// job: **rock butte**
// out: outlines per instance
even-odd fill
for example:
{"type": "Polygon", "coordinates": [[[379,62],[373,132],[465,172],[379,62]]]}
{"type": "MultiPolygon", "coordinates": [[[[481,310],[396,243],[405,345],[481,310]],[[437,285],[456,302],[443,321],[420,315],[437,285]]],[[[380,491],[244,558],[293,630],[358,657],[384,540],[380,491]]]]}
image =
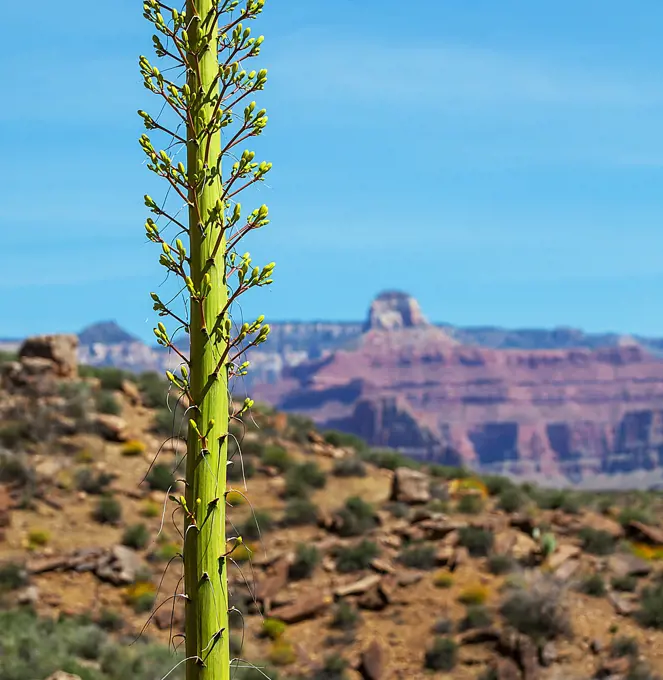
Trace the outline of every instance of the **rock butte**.
{"type": "Polygon", "coordinates": [[[418,457],[450,464],[463,463],[487,471],[579,481],[596,474],[610,475],[657,468],[663,463],[663,362],[627,338],[617,346],[596,349],[532,350],[501,350],[464,346],[425,319],[417,302],[406,294],[391,291],[381,295],[372,303],[363,334],[347,349],[338,350],[321,359],[287,368],[276,384],[255,386],[252,396],[284,410],[308,415],[321,426],[356,433],[373,445],[400,448],[418,457]]]}

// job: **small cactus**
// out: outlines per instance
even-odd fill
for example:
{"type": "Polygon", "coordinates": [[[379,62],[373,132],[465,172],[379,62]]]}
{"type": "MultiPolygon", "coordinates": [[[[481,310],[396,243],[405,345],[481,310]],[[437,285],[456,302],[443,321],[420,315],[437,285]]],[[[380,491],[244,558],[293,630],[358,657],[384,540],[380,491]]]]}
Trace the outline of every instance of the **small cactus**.
{"type": "Polygon", "coordinates": [[[544,557],[546,558],[554,552],[557,546],[555,536],[549,532],[542,535],[540,541],[541,550],[544,557]]]}

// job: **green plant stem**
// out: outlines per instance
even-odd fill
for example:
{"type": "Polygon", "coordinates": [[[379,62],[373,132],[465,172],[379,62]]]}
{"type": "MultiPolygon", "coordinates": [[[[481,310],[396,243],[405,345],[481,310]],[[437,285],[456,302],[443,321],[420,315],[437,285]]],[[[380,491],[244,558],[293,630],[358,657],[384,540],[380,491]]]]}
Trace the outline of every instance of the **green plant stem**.
{"type": "MultiPolygon", "coordinates": [[[[190,394],[195,406],[190,412],[204,438],[189,427],[187,454],[187,480],[186,499],[188,507],[196,519],[186,516],[185,523],[184,563],[187,601],[185,623],[187,665],[186,680],[228,680],[230,673],[227,579],[225,524],[225,509],[228,415],[228,366],[222,366],[216,379],[212,378],[222,348],[216,347],[205,326],[215,320],[228,300],[223,245],[213,254],[213,246],[219,235],[220,224],[203,234],[201,226],[222,194],[221,180],[218,175],[213,181],[189,192],[189,238],[190,274],[196,290],[200,290],[204,272],[211,276],[211,291],[202,301],[192,298],[190,308],[190,394]],[[212,419],[215,423],[208,433],[208,424],[212,419]]],[[[207,128],[214,106],[209,102],[197,107],[199,116],[190,116],[187,128],[187,161],[189,184],[194,187],[196,169],[202,166],[212,167],[221,152],[221,132],[214,132],[208,142],[207,128]]],[[[216,24],[213,29],[204,28],[209,38],[204,49],[188,55],[190,65],[188,83],[192,93],[203,91],[218,94],[218,84],[214,84],[218,71],[217,43],[218,31],[216,24]]],[[[194,17],[188,30],[189,44],[195,46],[199,39],[200,22],[213,10],[213,0],[187,0],[187,16],[194,17]]]]}

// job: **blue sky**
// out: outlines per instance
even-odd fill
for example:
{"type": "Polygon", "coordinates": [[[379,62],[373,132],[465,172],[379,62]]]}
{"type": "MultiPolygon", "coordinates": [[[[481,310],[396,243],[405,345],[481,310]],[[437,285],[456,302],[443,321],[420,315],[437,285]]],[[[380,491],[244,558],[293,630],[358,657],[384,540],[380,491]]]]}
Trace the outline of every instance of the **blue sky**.
{"type": "MultiPolygon", "coordinates": [[[[362,319],[374,294],[385,288],[400,288],[416,296],[430,319],[466,325],[557,326],[663,335],[663,47],[660,40],[663,4],[656,0],[639,0],[636,12],[624,2],[591,0],[527,3],[511,0],[436,1],[415,12],[400,0],[268,0],[264,16],[251,28],[267,37],[257,65],[269,68],[270,82],[258,101],[271,116],[266,133],[251,148],[275,165],[268,182],[253,199],[269,204],[272,223],[246,243],[257,261],[277,261],[273,288],[246,294],[245,314],[266,313],[269,319],[362,319]]],[[[144,241],[144,192],[159,196],[159,188],[143,165],[137,138],[143,131],[135,109],[156,110],[160,102],[143,89],[137,66],[138,54],[150,55],[151,33],[137,0],[114,0],[112,5],[71,0],[65,12],[38,0],[29,11],[13,2],[3,9],[7,30],[0,47],[4,78],[0,123],[2,200],[0,204],[0,337],[80,329],[95,320],[114,319],[140,337],[151,338],[153,319],[149,294],[162,280],[157,247],[144,241]]]]}

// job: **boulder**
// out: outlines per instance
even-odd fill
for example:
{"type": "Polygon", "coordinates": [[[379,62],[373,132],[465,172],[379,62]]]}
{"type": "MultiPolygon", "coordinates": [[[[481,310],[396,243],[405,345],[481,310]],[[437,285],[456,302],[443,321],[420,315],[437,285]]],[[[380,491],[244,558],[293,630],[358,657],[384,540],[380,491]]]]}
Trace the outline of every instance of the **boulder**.
{"type": "Polygon", "coordinates": [[[580,565],[580,561],[577,559],[568,559],[559,566],[558,568],[554,570],[554,574],[557,579],[563,582],[568,581],[578,569],[580,565]]]}
{"type": "Polygon", "coordinates": [[[24,365],[24,359],[40,358],[48,360],[52,365],[52,372],[60,378],[75,379],[78,374],[78,360],[77,356],[78,344],[78,339],[76,335],[43,335],[31,337],[25,340],[19,351],[19,358],[24,365]]]}
{"type": "Polygon", "coordinates": [[[379,641],[374,639],[367,648],[362,651],[359,664],[357,669],[363,680],[386,680],[387,676],[387,655],[385,647],[379,641]]]}
{"type": "Polygon", "coordinates": [[[313,618],[325,610],[332,603],[333,598],[329,595],[318,592],[312,592],[297,599],[294,603],[277,608],[271,611],[270,617],[281,620],[287,624],[291,624],[313,618]]]}
{"type": "Polygon", "coordinates": [[[641,522],[635,521],[631,521],[628,525],[627,530],[628,534],[637,540],[643,542],[653,545],[663,545],[663,531],[647,525],[641,522]]]}
{"type": "Polygon", "coordinates": [[[548,565],[551,570],[555,571],[568,560],[579,556],[581,551],[578,546],[567,544],[563,544],[558,546],[554,553],[548,557],[548,565]]]}
{"type": "Polygon", "coordinates": [[[650,574],[652,570],[652,566],[644,560],[634,555],[618,553],[608,557],[607,564],[608,568],[614,575],[622,577],[627,576],[646,576],[650,574]]]}
{"type": "Polygon", "coordinates": [[[362,594],[379,584],[382,578],[379,574],[373,574],[352,583],[340,586],[335,589],[334,594],[335,596],[340,598],[352,595],[362,594]]]}
{"type": "Polygon", "coordinates": [[[108,414],[100,414],[95,414],[94,421],[95,426],[101,437],[112,442],[125,442],[130,438],[127,432],[127,424],[125,420],[119,416],[108,414]]]}
{"type": "Polygon", "coordinates": [[[419,471],[408,468],[402,467],[395,470],[392,479],[391,495],[390,500],[411,504],[430,502],[431,498],[429,486],[429,479],[427,475],[419,471]]]}
{"type": "Polygon", "coordinates": [[[98,578],[116,585],[127,585],[135,582],[137,572],[142,568],[142,561],[139,555],[133,550],[125,546],[117,545],[96,562],[95,572],[98,578]]]}

